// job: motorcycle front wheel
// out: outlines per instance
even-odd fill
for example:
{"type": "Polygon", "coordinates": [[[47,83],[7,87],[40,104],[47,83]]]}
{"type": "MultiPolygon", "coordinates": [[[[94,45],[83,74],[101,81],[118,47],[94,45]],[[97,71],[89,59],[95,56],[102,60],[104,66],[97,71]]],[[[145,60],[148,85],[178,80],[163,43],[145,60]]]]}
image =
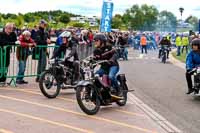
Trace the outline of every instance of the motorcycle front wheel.
{"type": "Polygon", "coordinates": [[[49,71],[45,71],[41,74],[39,82],[39,87],[43,95],[47,97],[48,98],[56,98],[60,92],[61,87],[58,83],[54,75],[49,71]]]}
{"type": "Polygon", "coordinates": [[[89,115],[94,115],[99,111],[100,107],[100,101],[97,95],[94,91],[92,87],[93,86],[80,86],[78,87],[77,87],[76,91],[76,95],[77,101],[82,111],[89,115]]]}
{"type": "Polygon", "coordinates": [[[166,53],[164,52],[163,54],[162,61],[165,65],[166,62],[166,53]]]}

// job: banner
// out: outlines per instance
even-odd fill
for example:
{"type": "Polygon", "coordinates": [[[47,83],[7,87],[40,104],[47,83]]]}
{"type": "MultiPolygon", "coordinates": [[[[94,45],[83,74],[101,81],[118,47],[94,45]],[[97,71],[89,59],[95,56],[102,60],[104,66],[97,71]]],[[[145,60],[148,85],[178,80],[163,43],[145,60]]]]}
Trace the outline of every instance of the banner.
{"type": "Polygon", "coordinates": [[[113,2],[109,1],[104,1],[103,4],[102,10],[102,14],[100,28],[100,32],[111,32],[111,23],[112,19],[113,7],[113,2]]]}

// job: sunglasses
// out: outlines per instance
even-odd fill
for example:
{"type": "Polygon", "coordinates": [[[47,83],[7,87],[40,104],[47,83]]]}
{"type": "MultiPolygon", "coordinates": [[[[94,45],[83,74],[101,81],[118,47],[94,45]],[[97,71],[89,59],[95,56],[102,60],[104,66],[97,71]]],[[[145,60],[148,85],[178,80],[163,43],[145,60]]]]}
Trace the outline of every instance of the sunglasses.
{"type": "Polygon", "coordinates": [[[98,42],[100,40],[95,40],[93,41],[98,42]]]}

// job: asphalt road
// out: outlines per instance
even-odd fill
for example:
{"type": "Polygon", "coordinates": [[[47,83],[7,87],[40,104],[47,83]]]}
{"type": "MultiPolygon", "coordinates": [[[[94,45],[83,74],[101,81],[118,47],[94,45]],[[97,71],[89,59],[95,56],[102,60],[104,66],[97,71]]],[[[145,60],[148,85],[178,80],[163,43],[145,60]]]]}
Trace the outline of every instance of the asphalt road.
{"type": "Polygon", "coordinates": [[[158,55],[158,51],[149,51],[148,55],[141,56],[139,51],[134,51],[131,49],[129,53],[129,61],[122,61],[121,66],[122,71],[126,73],[128,81],[130,86],[136,90],[134,94],[141,99],[141,100],[167,119],[169,121],[180,129],[185,133],[199,133],[200,125],[200,114],[199,116],[200,108],[200,97],[194,96],[190,96],[186,95],[187,87],[185,77],[185,70],[174,65],[168,61],[166,64],[161,63],[157,57],[158,55]]]}

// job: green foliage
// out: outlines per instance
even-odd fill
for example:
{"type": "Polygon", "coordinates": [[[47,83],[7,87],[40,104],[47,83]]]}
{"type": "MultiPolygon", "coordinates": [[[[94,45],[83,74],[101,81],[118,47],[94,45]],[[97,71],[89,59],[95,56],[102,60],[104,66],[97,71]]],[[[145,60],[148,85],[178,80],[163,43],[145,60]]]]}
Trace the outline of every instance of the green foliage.
{"type": "Polygon", "coordinates": [[[129,27],[135,30],[154,30],[156,25],[155,24],[157,21],[157,17],[159,13],[156,7],[154,6],[148,6],[147,4],[143,4],[141,7],[138,5],[133,5],[130,9],[126,10],[126,11],[122,18],[123,22],[129,27]]]}
{"type": "Polygon", "coordinates": [[[85,24],[81,23],[76,22],[75,24],[74,22],[72,26],[74,27],[78,27],[81,28],[85,26],[83,25],[85,24]]]}
{"type": "Polygon", "coordinates": [[[199,21],[198,23],[198,18],[194,16],[190,15],[187,19],[186,17],[185,23],[186,22],[192,25],[193,26],[193,30],[196,31],[198,31],[198,25],[199,21]]]}
{"type": "Polygon", "coordinates": [[[70,22],[70,18],[69,14],[63,14],[60,16],[60,20],[59,18],[60,22],[61,22],[66,24],[70,22]]]}
{"type": "Polygon", "coordinates": [[[176,52],[172,52],[172,56],[176,58],[178,60],[184,63],[186,62],[186,57],[187,55],[185,50],[180,56],[176,56],[177,53],[176,52]]]}
{"type": "Polygon", "coordinates": [[[118,14],[116,14],[112,20],[112,28],[117,29],[121,27],[123,25],[122,16],[118,14]]]}
{"type": "Polygon", "coordinates": [[[14,14],[9,14],[11,13],[5,14],[0,14],[0,24],[1,22],[4,26],[6,22],[13,22],[17,25],[16,26],[20,27],[20,28],[24,26],[25,23],[28,23],[28,27],[32,27],[38,24],[38,22],[42,19],[46,20],[48,22],[49,26],[49,27],[58,28],[56,27],[61,28],[61,26],[62,26],[66,27],[68,22],[70,21],[70,17],[74,17],[79,16],[81,15],[77,15],[66,12],[59,10],[55,10],[57,11],[41,11],[30,13],[23,14],[19,13],[18,15],[14,14]],[[56,23],[51,23],[54,22],[56,23]]]}
{"type": "Polygon", "coordinates": [[[162,11],[158,16],[157,27],[158,30],[162,31],[166,31],[171,32],[171,31],[175,32],[176,30],[176,25],[177,21],[176,23],[176,18],[174,14],[170,12],[166,11],[162,11]]]}

